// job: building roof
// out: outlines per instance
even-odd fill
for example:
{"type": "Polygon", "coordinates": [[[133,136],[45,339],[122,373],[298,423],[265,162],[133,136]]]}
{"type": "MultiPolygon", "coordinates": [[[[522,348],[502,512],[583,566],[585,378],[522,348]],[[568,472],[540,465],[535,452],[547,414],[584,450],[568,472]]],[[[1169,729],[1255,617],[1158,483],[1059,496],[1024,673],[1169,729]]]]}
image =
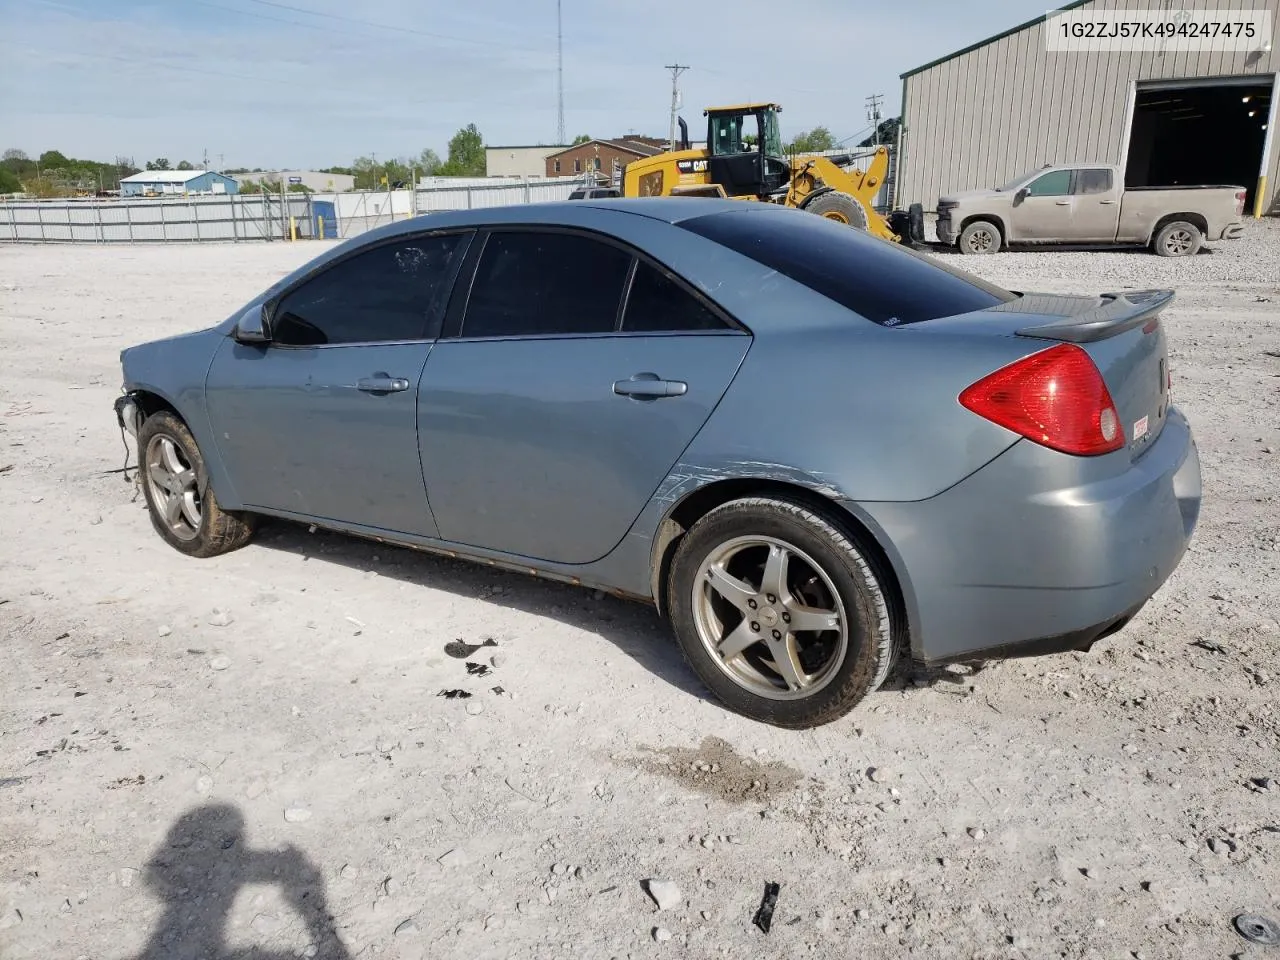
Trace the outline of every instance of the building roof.
{"type": "MultiPolygon", "coordinates": [[[[185,183],[211,172],[201,169],[197,170],[182,170],[144,171],[122,178],[120,182],[125,183],[185,183]]],[[[214,173],[218,176],[226,176],[226,175],[214,173]]]]}
{"type": "Polygon", "coordinates": [[[593,144],[604,145],[620,151],[632,153],[638,157],[645,157],[654,156],[664,152],[665,148],[642,142],[622,138],[617,140],[595,139],[560,149],[549,155],[548,159],[555,156],[593,144]]]}
{"type": "MultiPolygon", "coordinates": [[[[1046,21],[1049,14],[1045,14],[1010,28],[1000,33],[977,42],[901,74],[899,79],[904,79],[971,52],[989,44],[1046,21]]],[[[1083,6],[1093,0],[1076,0],[1050,12],[1068,11],[1083,6]]]]}
{"type": "Polygon", "coordinates": [[[533,145],[486,145],[485,150],[515,150],[544,149],[550,151],[560,151],[568,148],[569,145],[541,144],[533,145]]]}

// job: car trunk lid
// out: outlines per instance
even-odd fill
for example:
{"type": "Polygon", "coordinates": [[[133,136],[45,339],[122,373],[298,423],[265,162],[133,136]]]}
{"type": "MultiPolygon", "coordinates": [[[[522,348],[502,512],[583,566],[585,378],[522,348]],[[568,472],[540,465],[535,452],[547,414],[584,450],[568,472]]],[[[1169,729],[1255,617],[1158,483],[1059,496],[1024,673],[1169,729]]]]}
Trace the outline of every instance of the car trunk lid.
{"type": "Polygon", "coordinates": [[[1102,376],[1117,408],[1130,457],[1136,459],[1153,443],[1163,429],[1169,406],[1169,375],[1167,346],[1160,314],[1176,297],[1173,290],[1145,290],[1087,296],[1023,293],[1008,302],[983,310],[913,325],[904,329],[931,330],[956,334],[979,334],[1074,344],[1087,352],[1102,376]]]}

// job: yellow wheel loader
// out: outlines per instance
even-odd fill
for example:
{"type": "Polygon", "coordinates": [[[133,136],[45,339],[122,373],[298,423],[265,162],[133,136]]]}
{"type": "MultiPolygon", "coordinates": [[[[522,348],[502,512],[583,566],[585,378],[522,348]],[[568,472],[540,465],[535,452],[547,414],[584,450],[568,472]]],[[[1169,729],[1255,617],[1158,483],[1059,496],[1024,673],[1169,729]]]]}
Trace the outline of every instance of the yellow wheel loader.
{"type": "Polygon", "coordinates": [[[873,208],[873,199],[881,187],[888,170],[888,151],[878,147],[865,170],[844,168],[854,159],[851,155],[832,156],[812,155],[787,156],[783,149],[777,116],[782,107],[775,103],[754,103],[704,109],[708,122],[706,150],[690,150],[686,123],[681,118],[681,149],[628,163],[623,173],[623,196],[711,196],[778,203],[806,210],[898,243],[901,239],[886,219],[873,208]]]}

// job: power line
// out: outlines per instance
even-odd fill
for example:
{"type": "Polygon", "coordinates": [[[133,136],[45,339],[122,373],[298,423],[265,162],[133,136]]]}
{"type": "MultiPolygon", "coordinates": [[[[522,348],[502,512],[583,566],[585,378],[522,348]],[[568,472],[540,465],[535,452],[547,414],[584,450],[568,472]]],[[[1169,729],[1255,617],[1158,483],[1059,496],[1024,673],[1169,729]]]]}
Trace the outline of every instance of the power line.
{"type": "Polygon", "coordinates": [[[689,65],[672,64],[664,67],[672,72],[672,98],[670,116],[669,141],[669,149],[674,152],[675,146],[676,115],[680,107],[679,85],[678,87],[679,76],[690,68],[689,65]]]}

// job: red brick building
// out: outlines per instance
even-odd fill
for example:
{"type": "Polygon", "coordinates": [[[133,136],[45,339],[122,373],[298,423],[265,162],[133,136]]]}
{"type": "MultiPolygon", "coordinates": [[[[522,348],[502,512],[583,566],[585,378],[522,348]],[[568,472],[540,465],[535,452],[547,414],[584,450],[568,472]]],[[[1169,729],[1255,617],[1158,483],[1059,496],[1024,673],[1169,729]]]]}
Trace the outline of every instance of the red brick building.
{"type": "Polygon", "coordinates": [[[547,177],[582,175],[592,170],[605,179],[610,179],[615,173],[620,176],[622,168],[629,162],[661,153],[665,150],[665,143],[651,138],[621,138],[610,140],[594,139],[551,154],[546,158],[546,173],[547,177]]]}

